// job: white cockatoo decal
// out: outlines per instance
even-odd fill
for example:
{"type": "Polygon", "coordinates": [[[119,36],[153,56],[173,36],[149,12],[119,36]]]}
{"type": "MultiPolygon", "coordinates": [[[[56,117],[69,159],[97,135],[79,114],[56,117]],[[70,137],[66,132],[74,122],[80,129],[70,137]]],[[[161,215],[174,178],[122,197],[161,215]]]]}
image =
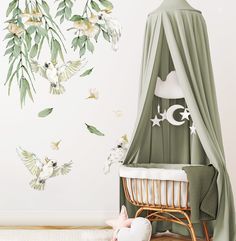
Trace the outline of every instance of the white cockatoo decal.
{"type": "Polygon", "coordinates": [[[79,71],[83,68],[85,64],[85,60],[81,60],[69,61],[61,65],[55,64],[51,62],[47,62],[46,61],[44,65],[39,64],[37,61],[32,60],[31,65],[33,73],[37,73],[49,81],[50,85],[50,93],[55,95],[59,95],[65,93],[65,89],[62,83],[68,80],[79,71]]]}
{"type": "Polygon", "coordinates": [[[100,13],[98,19],[99,17],[100,22],[103,21],[104,21],[105,25],[105,27],[108,33],[111,37],[111,39],[112,49],[116,51],[118,50],[118,43],[121,37],[122,27],[120,23],[114,18],[109,14],[103,11],[103,12],[100,13]]]}
{"type": "Polygon", "coordinates": [[[35,154],[27,151],[21,148],[17,148],[17,152],[19,156],[24,163],[24,164],[30,172],[34,177],[30,183],[30,186],[34,189],[39,191],[44,190],[46,182],[49,178],[55,177],[60,175],[64,175],[68,174],[71,170],[72,166],[72,161],[65,163],[61,166],[60,167],[57,165],[57,161],[50,159],[46,157],[42,160],[38,158],[35,154]]]}
{"type": "Polygon", "coordinates": [[[128,148],[128,143],[129,143],[127,135],[126,134],[119,138],[119,139],[115,147],[112,148],[108,157],[104,164],[103,170],[104,172],[104,174],[108,174],[110,171],[111,166],[115,163],[122,163],[125,156],[127,152],[128,148]]]}

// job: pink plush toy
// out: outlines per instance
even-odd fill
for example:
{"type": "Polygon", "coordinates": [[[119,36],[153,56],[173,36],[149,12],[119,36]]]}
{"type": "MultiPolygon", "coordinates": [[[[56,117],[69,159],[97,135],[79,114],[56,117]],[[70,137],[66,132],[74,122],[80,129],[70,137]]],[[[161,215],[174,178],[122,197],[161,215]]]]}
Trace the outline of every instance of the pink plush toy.
{"type": "Polygon", "coordinates": [[[122,206],[121,211],[117,219],[110,220],[106,221],[106,224],[112,227],[114,231],[113,237],[111,241],[117,241],[117,234],[120,229],[124,227],[128,227],[127,228],[131,227],[131,222],[132,224],[133,219],[129,219],[128,217],[127,210],[125,206],[122,206]]]}

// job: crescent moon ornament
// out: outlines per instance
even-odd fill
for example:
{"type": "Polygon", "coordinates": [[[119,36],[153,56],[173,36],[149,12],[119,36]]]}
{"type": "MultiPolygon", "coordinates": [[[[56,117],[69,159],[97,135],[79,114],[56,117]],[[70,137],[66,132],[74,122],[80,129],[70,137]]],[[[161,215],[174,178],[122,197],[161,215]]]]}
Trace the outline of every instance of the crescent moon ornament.
{"type": "Polygon", "coordinates": [[[185,109],[185,107],[181,105],[174,105],[170,107],[169,106],[169,110],[168,108],[166,115],[166,118],[170,124],[174,125],[175,126],[180,126],[184,124],[186,122],[184,121],[178,121],[174,119],[174,112],[179,109],[185,109]]]}

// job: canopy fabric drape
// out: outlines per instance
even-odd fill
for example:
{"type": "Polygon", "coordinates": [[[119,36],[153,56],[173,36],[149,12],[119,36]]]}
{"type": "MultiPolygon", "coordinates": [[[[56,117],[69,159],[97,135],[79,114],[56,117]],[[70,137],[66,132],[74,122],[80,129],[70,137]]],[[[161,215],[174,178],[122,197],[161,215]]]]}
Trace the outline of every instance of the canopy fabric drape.
{"type": "MultiPolygon", "coordinates": [[[[139,106],[136,125],[130,147],[123,164],[140,163],[182,163],[213,164],[219,173],[217,182],[219,195],[219,203],[217,220],[213,222],[213,237],[214,241],[235,241],[235,213],[233,197],[230,180],[226,168],[224,150],[222,140],[220,122],[217,104],[213,73],[212,68],[209,48],[208,37],[205,21],[200,11],[194,9],[183,0],[165,0],[161,6],[149,15],[146,26],[140,83],[140,91],[139,106]],[[150,120],[157,112],[157,104],[159,104],[162,111],[174,104],[180,104],[188,107],[191,114],[191,121],[181,126],[172,126],[168,123],[164,123],[159,127],[152,128],[152,124],[150,120]],[[176,71],[185,99],[168,100],[154,96],[156,81],[158,76],[165,80],[168,73],[173,70],[176,71]],[[191,135],[188,128],[193,121],[196,127],[197,135],[191,135]]],[[[162,231],[170,229],[174,232],[179,232],[180,227],[176,227],[176,224],[158,224],[157,230],[162,231]]],[[[121,203],[125,203],[124,196],[121,189],[121,203]]],[[[126,203],[130,212],[134,211],[133,207],[126,203]]]]}

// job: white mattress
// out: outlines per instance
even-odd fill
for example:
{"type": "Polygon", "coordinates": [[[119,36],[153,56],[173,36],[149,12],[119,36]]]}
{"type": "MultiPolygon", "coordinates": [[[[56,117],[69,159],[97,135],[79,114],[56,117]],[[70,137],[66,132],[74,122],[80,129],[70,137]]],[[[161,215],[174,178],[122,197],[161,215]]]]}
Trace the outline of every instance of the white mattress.
{"type": "Polygon", "coordinates": [[[189,201],[187,201],[188,183],[187,175],[184,170],[180,169],[149,168],[136,167],[132,167],[120,166],[120,177],[126,177],[128,190],[130,197],[134,202],[139,203],[152,205],[163,206],[186,207],[186,203],[189,207],[189,201]],[[148,180],[143,182],[142,179],[148,180]],[[140,194],[142,189],[143,195],[140,194]],[[136,179],[135,182],[131,180],[136,179]],[[181,186],[179,185],[181,181],[181,186]],[[154,197],[152,196],[154,192],[154,197]],[[131,191],[133,188],[133,192],[131,191]],[[148,196],[147,192],[148,190],[148,196]],[[181,193],[181,195],[178,194],[181,193]]]}

